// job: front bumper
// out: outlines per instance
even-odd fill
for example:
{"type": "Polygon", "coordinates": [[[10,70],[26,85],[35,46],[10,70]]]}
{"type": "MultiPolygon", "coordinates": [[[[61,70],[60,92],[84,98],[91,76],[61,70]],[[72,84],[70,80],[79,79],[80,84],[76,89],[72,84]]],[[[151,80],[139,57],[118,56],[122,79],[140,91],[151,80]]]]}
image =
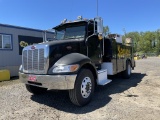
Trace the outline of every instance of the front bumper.
{"type": "Polygon", "coordinates": [[[61,90],[65,90],[74,89],[74,86],[76,78],[77,75],[43,75],[27,74],[19,72],[19,78],[23,83],[31,85],[45,88],[52,89],[61,90]],[[34,82],[29,80],[30,75],[31,76],[33,76],[37,79],[34,80],[34,82]]]}

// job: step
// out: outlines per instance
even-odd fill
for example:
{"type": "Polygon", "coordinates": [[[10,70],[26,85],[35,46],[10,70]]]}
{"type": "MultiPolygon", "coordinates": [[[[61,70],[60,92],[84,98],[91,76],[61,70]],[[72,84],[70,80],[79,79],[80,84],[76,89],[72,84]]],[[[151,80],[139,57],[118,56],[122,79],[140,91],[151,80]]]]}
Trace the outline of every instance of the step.
{"type": "Polygon", "coordinates": [[[107,70],[108,69],[100,69],[102,70],[98,70],[98,75],[97,84],[100,85],[105,85],[111,82],[113,80],[108,79],[107,70]]]}
{"type": "Polygon", "coordinates": [[[113,81],[109,79],[106,80],[101,80],[98,85],[103,85],[103,86],[113,81]]]}

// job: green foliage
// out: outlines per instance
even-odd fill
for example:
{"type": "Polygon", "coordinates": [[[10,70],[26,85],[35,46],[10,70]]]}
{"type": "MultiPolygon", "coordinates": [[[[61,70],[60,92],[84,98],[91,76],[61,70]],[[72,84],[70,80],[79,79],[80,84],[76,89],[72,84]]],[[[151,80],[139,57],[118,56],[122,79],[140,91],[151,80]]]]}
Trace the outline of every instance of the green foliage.
{"type": "Polygon", "coordinates": [[[106,35],[110,33],[109,27],[108,26],[104,26],[106,27],[103,27],[104,34],[106,35]]]}
{"type": "Polygon", "coordinates": [[[123,36],[123,41],[126,38],[132,38],[134,46],[134,52],[137,53],[153,53],[157,55],[159,55],[160,53],[160,29],[157,29],[159,30],[153,32],[149,31],[145,32],[130,32],[125,34],[125,36],[123,36]]]}

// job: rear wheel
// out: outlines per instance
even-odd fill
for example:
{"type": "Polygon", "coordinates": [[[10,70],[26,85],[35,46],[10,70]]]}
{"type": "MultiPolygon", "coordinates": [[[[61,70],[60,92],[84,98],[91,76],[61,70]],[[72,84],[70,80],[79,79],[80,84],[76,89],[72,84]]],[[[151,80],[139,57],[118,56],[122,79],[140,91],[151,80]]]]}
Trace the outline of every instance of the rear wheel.
{"type": "Polygon", "coordinates": [[[126,70],[122,72],[123,76],[123,78],[128,79],[130,78],[131,74],[131,65],[129,61],[126,61],[126,70]]]}
{"type": "Polygon", "coordinates": [[[26,89],[30,92],[34,94],[39,94],[43,93],[47,91],[47,88],[41,88],[39,87],[26,84],[26,89]]]}
{"type": "Polygon", "coordinates": [[[81,69],[78,75],[77,76],[74,88],[73,90],[69,90],[69,96],[72,103],[78,106],[83,106],[90,102],[94,92],[95,86],[94,78],[92,72],[90,70],[86,69],[81,69]]]}

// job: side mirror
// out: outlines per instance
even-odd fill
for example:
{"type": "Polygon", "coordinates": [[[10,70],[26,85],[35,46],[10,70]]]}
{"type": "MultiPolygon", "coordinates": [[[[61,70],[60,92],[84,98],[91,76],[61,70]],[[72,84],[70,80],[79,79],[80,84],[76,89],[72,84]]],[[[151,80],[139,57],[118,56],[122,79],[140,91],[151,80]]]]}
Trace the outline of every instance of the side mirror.
{"type": "Polygon", "coordinates": [[[104,34],[103,33],[103,19],[100,17],[96,17],[95,19],[94,17],[94,22],[95,20],[94,25],[94,33],[104,34]],[[97,31],[96,29],[97,27],[97,31]]]}

